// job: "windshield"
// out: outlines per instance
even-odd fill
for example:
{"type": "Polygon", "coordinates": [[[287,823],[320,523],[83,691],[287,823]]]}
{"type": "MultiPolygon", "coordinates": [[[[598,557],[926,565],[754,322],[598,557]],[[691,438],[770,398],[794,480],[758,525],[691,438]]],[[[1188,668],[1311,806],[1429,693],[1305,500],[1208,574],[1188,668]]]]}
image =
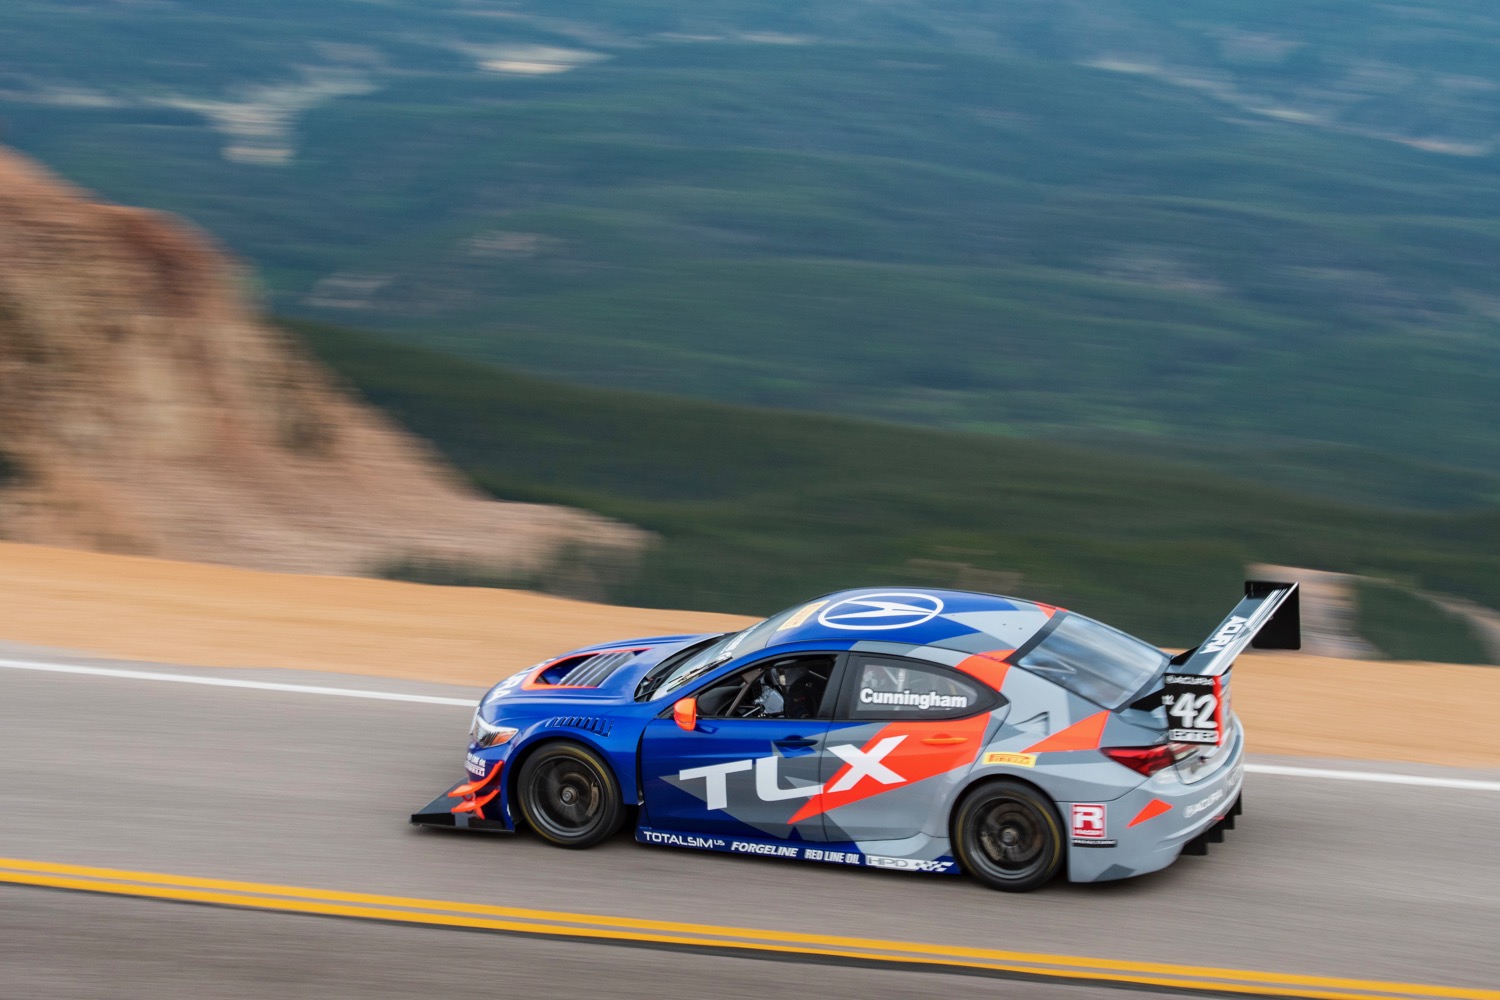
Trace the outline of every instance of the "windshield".
{"type": "Polygon", "coordinates": [[[1070,613],[1042,642],[1018,661],[1020,666],[1054,681],[1072,692],[1110,709],[1118,708],[1149,682],[1164,666],[1168,658],[1159,650],[1126,634],[1080,615],[1070,613]]]}
{"type": "Polygon", "coordinates": [[[732,633],[710,644],[676,665],[651,688],[650,695],[667,694],[690,682],[719,663],[725,662],[733,654],[728,645],[742,633],[732,633]]]}
{"type": "Polygon", "coordinates": [[[637,693],[637,700],[645,700],[668,694],[685,686],[719,665],[739,656],[758,651],[768,644],[782,622],[801,609],[797,607],[781,612],[742,631],[721,637],[698,649],[684,659],[676,661],[669,660],[644,678],[637,693]]]}

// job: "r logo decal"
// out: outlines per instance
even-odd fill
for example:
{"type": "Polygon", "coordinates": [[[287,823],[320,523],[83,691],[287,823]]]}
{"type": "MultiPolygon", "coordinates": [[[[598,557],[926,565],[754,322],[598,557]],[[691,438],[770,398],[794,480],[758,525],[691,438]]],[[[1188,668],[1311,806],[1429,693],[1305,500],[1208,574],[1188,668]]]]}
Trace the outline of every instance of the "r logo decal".
{"type": "Polygon", "coordinates": [[[1106,806],[1102,804],[1094,804],[1074,803],[1071,808],[1071,818],[1072,838],[1077,839],[1104,839],[1106,835],[1106,806]]]}

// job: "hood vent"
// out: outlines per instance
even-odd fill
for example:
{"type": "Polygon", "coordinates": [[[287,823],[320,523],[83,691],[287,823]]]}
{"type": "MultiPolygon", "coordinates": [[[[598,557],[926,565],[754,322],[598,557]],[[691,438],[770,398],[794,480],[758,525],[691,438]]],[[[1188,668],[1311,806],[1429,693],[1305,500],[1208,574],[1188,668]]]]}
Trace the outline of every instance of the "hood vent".
{"type": "Polygon", "coordinates": [[[574,657],[563,660],[544,670],[537,679],[544,685],[571,687],[597,687],[637,655],[641,651],[632,649],[611,651],[574,657]]]}

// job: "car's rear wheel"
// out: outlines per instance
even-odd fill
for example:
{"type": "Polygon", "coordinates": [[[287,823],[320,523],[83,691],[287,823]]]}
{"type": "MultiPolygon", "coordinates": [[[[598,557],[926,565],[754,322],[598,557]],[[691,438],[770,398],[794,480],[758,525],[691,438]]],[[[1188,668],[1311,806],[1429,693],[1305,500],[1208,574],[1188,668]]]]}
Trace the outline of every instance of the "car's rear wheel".
{"type": "Polygon", "coordinates": [[[1034,890],[1051,881],[1062,867],[1065,855],[1061,823],[1054,805],[1036,789],[1024,783],[1002,779],[978,786],[965,797],[953,814],[952,833],[954,853],[963,869],[986,886],[1003,891],[1022,892],[1034,890]]]}
{"type": "Polygon", "coordinates": [[[542,838],[556,845],[571,848],[586,848],[603,841],[619,829],[624,817],[624,808],[619,786],[607,764],[591,750],[574,743],[554,743],[542,747],[528,757],[522,766],[517,781],[517,798],[523,820],[542,838]]]}

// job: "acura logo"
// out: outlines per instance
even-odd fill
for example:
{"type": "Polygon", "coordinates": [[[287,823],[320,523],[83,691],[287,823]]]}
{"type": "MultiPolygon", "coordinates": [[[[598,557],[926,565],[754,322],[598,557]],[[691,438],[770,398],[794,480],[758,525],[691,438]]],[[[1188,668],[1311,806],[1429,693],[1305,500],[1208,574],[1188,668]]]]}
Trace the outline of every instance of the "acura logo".
{"type": "Polygon", "coordinates": [[[883,630],[905,628],[926,623],[941,613],[945,605],[940,599],[932,595],[910,592],[880,592],[848,598],[825,609],[818,615],[818,621],[826,627],[845,630],[883,630]]]}

